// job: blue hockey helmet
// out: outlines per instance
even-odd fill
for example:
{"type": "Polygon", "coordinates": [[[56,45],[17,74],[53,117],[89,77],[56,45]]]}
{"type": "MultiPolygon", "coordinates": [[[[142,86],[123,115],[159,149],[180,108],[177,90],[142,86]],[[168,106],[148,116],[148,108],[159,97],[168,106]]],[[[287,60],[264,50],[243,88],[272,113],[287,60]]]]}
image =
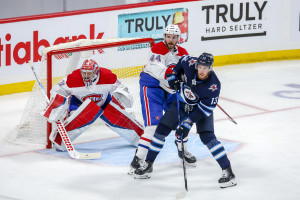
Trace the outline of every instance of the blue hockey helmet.
{"type": "Polygon", "coordinates": [[[214,61],[213,55],[209,53],[205,53],[205,52],[203,53],[199,56],[197,60],[197,64],[198,64],[205,66],[209,66],[210,68],[210,72],[212,69],[212,68],[214,61]]]}

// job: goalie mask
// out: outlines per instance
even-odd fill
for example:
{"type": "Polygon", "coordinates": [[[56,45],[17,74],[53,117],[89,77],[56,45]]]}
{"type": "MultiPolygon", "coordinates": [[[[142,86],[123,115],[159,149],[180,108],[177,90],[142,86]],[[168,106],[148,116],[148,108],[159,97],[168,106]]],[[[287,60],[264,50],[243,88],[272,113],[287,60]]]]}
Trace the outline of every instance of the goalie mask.
{"type": "Polygon", "coordinates": [[[84,83],[86,87],[88,87],[98,80],[100,76],[100,68],[96,61],[91,59],[88,59],[84,61],[81,67],[81,73],[83,80],[84,83]]]}

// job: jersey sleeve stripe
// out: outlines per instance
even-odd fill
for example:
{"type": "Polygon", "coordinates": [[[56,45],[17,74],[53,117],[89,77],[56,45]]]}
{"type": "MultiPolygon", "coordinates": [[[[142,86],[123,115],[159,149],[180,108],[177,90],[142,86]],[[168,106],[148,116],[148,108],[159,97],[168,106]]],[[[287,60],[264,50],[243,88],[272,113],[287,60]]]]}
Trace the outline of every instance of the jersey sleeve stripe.
{"type": "Polygon", "coordinates": [[[199,104],[203,107],[209,110],[213,111],[214,110],[216,106],[207,106],[200,101],[199,104]]]}
{"type": "Polygon", "coordinates": [[[210,112],[208,112],[203,109],[202,108],[199,104],[198,107],[207,117],[212,113],[210,112]]]}
{"type": "Polygon", "coordinates": [[[205,105],[200,101],[198,105],[198,108],[207,116],[209,116],[212,112],[216,106],[212,107],[207,106],[205,105]]]}

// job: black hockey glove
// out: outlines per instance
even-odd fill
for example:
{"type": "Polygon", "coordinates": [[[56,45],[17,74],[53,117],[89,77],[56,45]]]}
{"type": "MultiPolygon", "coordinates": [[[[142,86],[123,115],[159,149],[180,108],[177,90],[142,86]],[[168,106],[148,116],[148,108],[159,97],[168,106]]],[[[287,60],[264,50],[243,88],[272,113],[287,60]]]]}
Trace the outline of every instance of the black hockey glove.
{"type": "Polygon", "coordinates": [[[176,130],[176,134],[180,137],[182,136],[182,138],[185,138],[188,134],[193,124],[192,120],[189,118],[186,119],[181,123],[180,128],[179,126],[176,130]]]}
{"type": "Polygon", "coordinates": [[[170,88],[172,88],[174,90],[179,91],[180,89],[180,82],[177,76],[173,74],[168,74],[166,75],[167,79],[167,80],[169,84],[170,88]]]}

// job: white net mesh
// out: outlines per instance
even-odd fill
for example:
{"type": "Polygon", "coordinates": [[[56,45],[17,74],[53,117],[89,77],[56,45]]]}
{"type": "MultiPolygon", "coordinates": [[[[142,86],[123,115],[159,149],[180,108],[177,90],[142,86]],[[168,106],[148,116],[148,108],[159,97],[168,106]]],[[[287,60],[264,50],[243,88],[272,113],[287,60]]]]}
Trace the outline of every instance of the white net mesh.
{"type": "MultiPolygon", "coordinates": [[[[116,74],[123,84],[128,87],[129,91],[134,96],[134,103],[132,108],[125,110],[132,115],[143,125],[143,121],[141,111],[139,93],[139,74],[143,67],[147,62],[149,53],[151,46],[149,42],[133,38],[129,39],[112,39],[90,40],[81,40],[57,45],[44,49],[42,55],[42,59],[40,63],[40,68],[36,68],[36,71],[45,89],[47,90],[47,53],[56,50],[66,50],[72,48],[78,49],[80,51],[55,54],[53,55],[51,60],[52,78],[52,85],[56,84],[59,81],[74,70],[80,67],[84,60],[88,58],[94,59],[98,63],[100,67],[104,67],[109,69],[116,74]],[[122,44],[112,47],[105,47],[108,45],[122,43],[122,44]],[[100,44],[105,45],[97,48],[93,47],[100,44]],[[135,42],[140,41],[140,43],[135,42]]],[[[8,140],[14,143],[23,144],[30,144],[42,146],[47,145],[47,124],[46,119],[40,114],[47,104],[38,83],[36,81],[23,113],[19,125],[13,132],[8,135],[8,140]]]]}

